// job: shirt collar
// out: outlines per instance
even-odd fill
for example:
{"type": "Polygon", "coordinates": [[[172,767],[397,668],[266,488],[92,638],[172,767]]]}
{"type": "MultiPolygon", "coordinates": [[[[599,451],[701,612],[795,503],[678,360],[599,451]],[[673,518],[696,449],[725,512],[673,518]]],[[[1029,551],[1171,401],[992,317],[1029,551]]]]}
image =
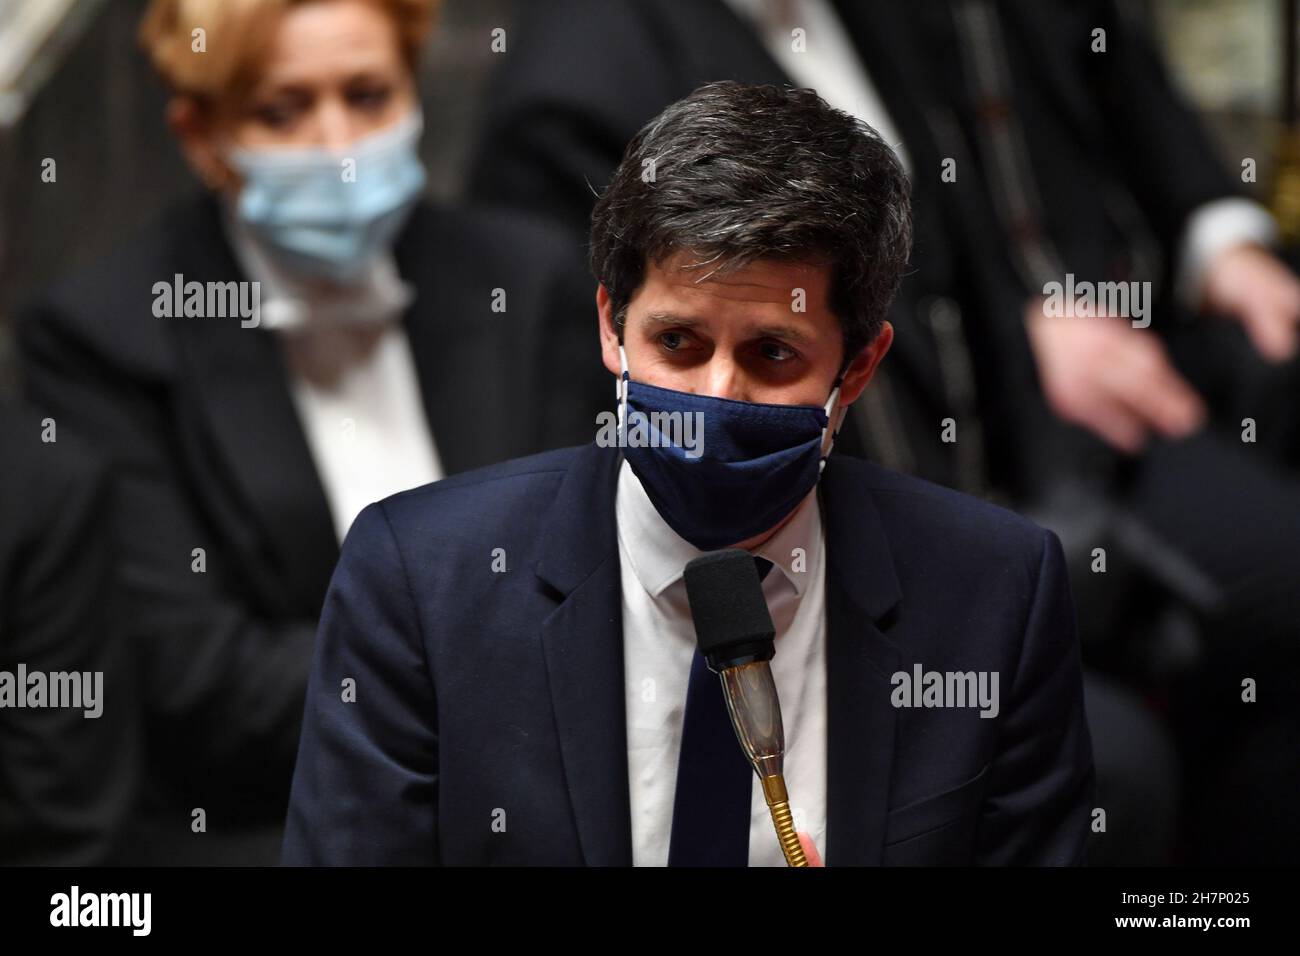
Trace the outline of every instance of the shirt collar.
{"type": "MultiPolygon", "coordinates": [[[[618,533],[635,575],[650,596],[655,599],[683,577],[685,564],[704,553],[682,538],[663,520],[628,463],[624,459],[620,465],[616,495],[616,509],[618,533]]],[[[754,552],[780,568],[799,596],[803,594],[811,574],[819,569],[822,532],[820,508],[817,499],[817,489],[813,488],[796,508],[795,513],[774,536],[754,552]]]]}

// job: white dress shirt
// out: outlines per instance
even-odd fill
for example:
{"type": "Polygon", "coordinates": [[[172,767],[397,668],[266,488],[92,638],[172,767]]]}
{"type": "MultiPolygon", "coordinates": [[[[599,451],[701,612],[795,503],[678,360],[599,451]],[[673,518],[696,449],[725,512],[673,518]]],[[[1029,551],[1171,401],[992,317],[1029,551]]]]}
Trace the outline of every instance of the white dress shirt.
{"type": "Polygon", "coordinates": [[[442,478],[442,468],[424,408],[417,371],[401,316],[411,300],[411,290],[401,280],[390,257],[379,261],[350,294],[317,292],[280,271],[239,223],[227,214],[226,229],[236,255],[249,279],[260,283],[260,327],[245,334],[277,334],[289,373],[292,399],[329,506],[337,539],[341,543],[356,516],[366,505],[392,494],[442,478]]]}
{"type": "MultiPolygon", "coordinates": [[[[622,463],[615,495],[621,574],[629,786],[634,866],[665,866],[668,860],[677,770],[689,678],[696,642],[683,575],[685,564],[702,553],[675,533],[661,518],[627,462],[622,463]]],[[[796,829],[807,831],[823,858],[825,853],[827,764],[824,551],[820,508],[814,488],[779,532],[754,553],[774,562],[762,585],[776,628],[775,655],[770,664],[780,700],[786,747],[784,773],[796,829]]],[[[786,866],[757,775],[752,776],[749,866],[786,866]]]]}
{"type": "MultiPolygon", "coordinates": [[[[298,371],[299,363],[291,360],[291,393],[331,511],[337,538],[341,543],[354,519],[364,507],[389,495],[442,478],[442,469],[425,414],[416,371],[405,329],[400,323],[389,323],[381,330],[368,354],[359,350],[350,357],[333,382],[318,381],[298,371]]],[[[291,353],[298,343],[291,339],[283,343],[291,353]]]]}

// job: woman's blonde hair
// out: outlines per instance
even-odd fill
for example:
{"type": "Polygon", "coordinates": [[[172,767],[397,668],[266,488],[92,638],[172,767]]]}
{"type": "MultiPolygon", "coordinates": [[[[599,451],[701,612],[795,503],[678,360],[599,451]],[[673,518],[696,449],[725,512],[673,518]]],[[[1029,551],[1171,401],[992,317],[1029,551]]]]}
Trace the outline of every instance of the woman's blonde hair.
{"type": "MultiPolygon", "coordinates": [[[[275,20],[291,7],[311,2],[328,2],[332,0],[153,0],[141,21],[138,39],[158,72],[175,93],[193,96],[202,100],[215,101],[245,93],[256,79],[259,65],[271,39],[275,20]]],[[[404,58],[413,72],[441,0],[367,0],[389,16],[395,23],[404,58]]]]}

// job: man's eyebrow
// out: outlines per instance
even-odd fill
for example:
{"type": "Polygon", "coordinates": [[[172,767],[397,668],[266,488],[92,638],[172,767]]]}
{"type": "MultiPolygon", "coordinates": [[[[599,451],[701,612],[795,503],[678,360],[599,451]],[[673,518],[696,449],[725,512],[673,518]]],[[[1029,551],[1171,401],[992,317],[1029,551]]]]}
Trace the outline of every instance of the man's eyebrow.
{"type": "Polygon", "coordinates": [[[691,328],[701,325],[700,320],[679,315],[671,312],[660,311],[648,313],[644,318],[646,322],[661,326],[675,326],[691,328]]]}
{"type": "MultiPolygon", "coordinates": [[[[811,337],[803,330],[797,327],[788,325],[762,325],[755,330],[756,337],[770,337],[784,340],[797,344],[807,344],[811,337]]],[[[650,312],[644,316],[644,321],[651,324],[664,327],[696,328],[703,324],[701,320],[666,311],[650,312]]]]}
{"type": "Polygon", "coordinates": [[[807,344],[811,338],[801,329],[794,326],[780,325],[761,326],[757,331],[760,336],[782,339],[798,344],[807,344]]]}

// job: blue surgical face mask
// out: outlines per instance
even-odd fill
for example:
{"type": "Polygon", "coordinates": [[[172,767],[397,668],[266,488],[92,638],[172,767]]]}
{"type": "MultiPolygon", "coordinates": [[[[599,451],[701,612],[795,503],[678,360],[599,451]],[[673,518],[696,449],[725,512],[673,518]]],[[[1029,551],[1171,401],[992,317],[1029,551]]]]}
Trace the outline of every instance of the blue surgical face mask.
{"type": "Polygon", "coordinates": [[[630,380],[624,349],[620,345],[619,423],[624,455],[659,514],[675,532],[698,549],[708,551],[734,545],[769,530],[789,514],[816,485],[825,463],[822,448],[840,392],[838,380],[825,406],[761,404],[680,392],[630,380]]]}
{"type": "Polygon", "coordinates": [[[361,138],[340,151],[316,147],[230,148],[226,157],[244,181],[235,206],[238,217],[282,267],[295,275],[352,283],[365,273],[379,255],[388,252],[425,186],[425,171],[416,152],[423,121],[418,108],[390,127],[361,138]]]}

